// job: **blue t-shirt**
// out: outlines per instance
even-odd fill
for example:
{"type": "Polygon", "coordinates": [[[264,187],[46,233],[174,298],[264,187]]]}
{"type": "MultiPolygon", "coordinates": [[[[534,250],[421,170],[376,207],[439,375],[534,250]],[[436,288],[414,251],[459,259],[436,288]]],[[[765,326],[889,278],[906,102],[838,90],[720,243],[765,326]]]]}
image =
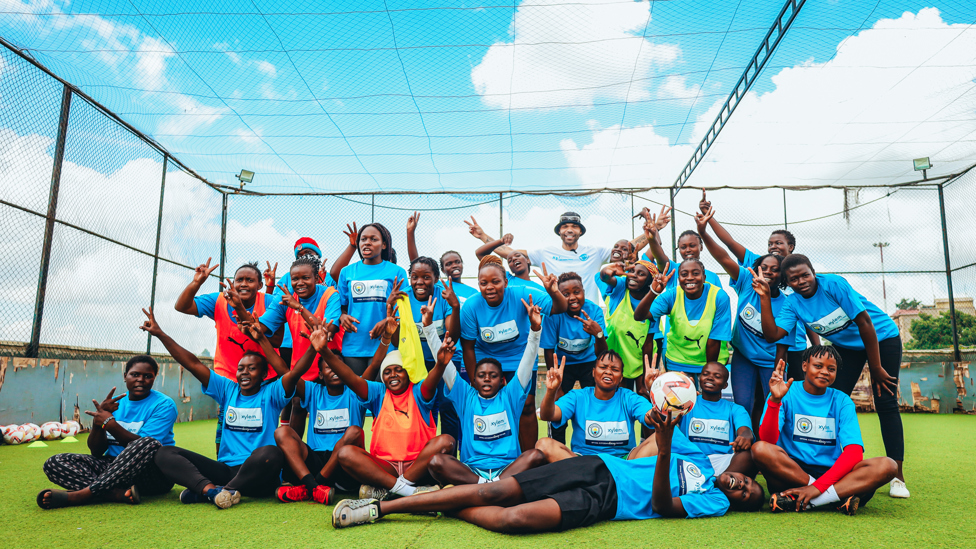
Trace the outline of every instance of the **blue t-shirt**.
{"type": "Polygon", "coordinates": [[[545,292],[545,288],[539,283],[533,280],[525,280],[517,277],[512,274],[507,272],[508,287],[524,286],[532,288],[545,292]]]}
{"type": "MultiPolygon", "coordinates": [[[[708,338],[714,340],[728,342],[732,339],[730,298],[720,286],[715,299],[715,312],[708,338]]],[[[650,308],[650,312],[653,323],[657,323],[661,317],[667,317],[671,312],[677,297],[677,288],[668,287],[660,296],[656,297],[650,308]]],[[[690,299],[685,293],[684,300],[685,311],[689,321],[700,321],[708,300],[711,283],[706,282],[701,296],[697,299],[690,299]]],[[[701,371],[702,364],[686,364],[669,361],[667,363],[669,369],[696,373],[701,371]]]]}
{"type": "MultiPolygon", "coordinates": [[[[434,306],[432,323],[442,341],[446,332],[446,320],[453,313],[453,309],[441,295],[444,288],[439,282],[434,285],[432,294],[437,300],[434,306]]],[[[430,362],[435,360],[434,356],[430,349],[425,337],[422,321],[422,307],[427,305],[427,301],[420,301],[416,299],[412,288],[406,292],[410,301],[413,320],[417,329],[423,350],[425,361],[430,362]]],[[[461,356],[460,344],[458,346],[453,360],[458,360],[461,356]]]]}
{"type": "MultiPolygon", "coordinates": [[[[119,400],[117,410],[112,414],[116,422],[127,431],[141,437],[152,437],[158,441],[164,446],[174,446],[173,426],[178,416],[177,408],[173,400],[168,396],[152,389],[144,399],[133,401],[126,398],[119,400]]],[[[113,457],[118,456],[125,447],[116,441],[110,433],[106,431],[108,446],[104,455],[113,457]]]]}
{"type": "MultiPolygon", "coordinates": [[[[207,317],[214,320],[215,309],[217,300],[220,295],[219,292],[205,294],[199,295],[194,298],[197,310],[196,317],[207,317]]],[[[273,304],[281,300],[269,294],[264,294],[264,302],[266,311],[273,304]]],[[[236,322],[236,314],[233,306],[228,301],[227,306],[227,313],[230,318],[236,322]]],[[[253,306],[245,309],[250,313],[253,313],[253,306]]]]}
{"type": "MultiPolygon", "coordinates": [[[[806,349],[806,333],[804,329],[797,329],[795,334],[796,338],[794,342],[789,347],[788,351],[802,351],[806,349]]],[[[747,249],[744,252],[743,260],[740,264],[740,266],[751,268],[757,259],[763,257],[747,249]]],[[[794,291],[789,287],[779,289],[782,295],[790,295],[794,291]]],[[[774,316],[779,309],[774,304],[774,316]]]]}
{"type": "MultiPolygon", "coordinates": [[[[724,515],[730,507],[730,502],[723,492],[715,485],[714,471],[707,457],[700,453],[680,453],[673,451],[670,458],[669,473],[671,496],[679,498],[688,518],[715,517],[724,515]]],[[[662,518],[652,510],[652,496],[653,480],[658,457],[654,456],[630,460],[618,459],[605,455],[601,456],[616,484],[617,512],[613,520],[636,520],[662,518]]],[[[674,438],[684,437],[680,432],[675,431],[674,438]]]]}
{"type": "Polygon", "coordinates": [[[535,305],[539,306],[544,315],[551,315],[552,300],[546,292],[525,286],[510,286],[506,288],[501,304],[495,307],[490,306],[480,294],[467,300],[461,310],[461,339],[474,340],[476,359],[491,357],[500,361],[505,372],[517,370],[526,345],[531,328],[529,319],[521,300],[528,302],[530,294],[535,305]]]}
{"type": "Polygon", "coordinates": [[[359,320],[356,333],[346,332],[343,339],[343,355],[351,357],[373,357],[381,339],[370,339],[369,332],[378,322],[386,317],[386,302],[393,288],[394,278],[403,280],[402,286],[403,290],[409,290],[407,272],[402,268],[386,260],[376,265],[368,265],[362,262],[353,263],[342,269],[337,287],[341,306],[346,307],[347,314],[359,320]]]}
{"type": "MultiPolygon", "coordinates": [[[[280,296],[282,293],[281,289],[276,286],[280,285],[285,286],[288,290],[290,294],[294,295],[294,289],[292,285],[289,270],[277,281],[272,293],[276,296],[280,296]]],[[[290,330],[285,330],[282,341],[281,347],[288,348],[292,348],[293,346],[290,330]]],[[[327,287],[336,287],[336,282],[329,273],[325,273],[325,280],[320,284],[327,287]]],[[[280,302],[280,297],[276,300],[280,302]]]]}
{"type": "Polygon", "coordinates": [[[275,445],[274,432],[278,428],[280,412],[290,400],[291,396],[285,394],[280,378],[261,386],[255,395],[243,396],[237,383],[217,375],[211,374],[203,393],[216,401],[224,415],[224,426],[217,460],[229,466],[241,465],[257,448],[268,445],[275,445]]]}
{"type": "Polygon", "coordinates": [[[460,304],[463,304],[469,298],[479,293],[478,289],[460,282],[453,282],[452,285],[453,290],[458,299],[460,304]]]}
{"type": "MultiPolygon", "coordinates": [[[[677,286],[678,280],[678,270],[681,264],[672,260],[669,260],[668,272],[675,271],[668,283],[666,289],[671,289],[677,286]]],[[[717,274],[711,270],[705,269],[705,281],[721,288],[722,286],[721,281],[717,274]]],[[[645,252],[643,255],[643,259],[657,265],[657,261],[652,258],[645,252]]]]}
{"type": "MultiPolygon", "coordinates": [[[[267,309],[259,320],[267,329],[273,333],[286,323],[288,307],[282,303],[279,296],[267,309]]],[[[317,310],[320,301],[328,288],[323,285],[316,285],[315,292],[307,298],[299,298],[299,303],[312,314],[317,310]]],[[[339,299],[333,294],[325,305],[324,314],[324,320],[337,325],[341,310],[339,306],[339,299]]],[[[284,332],[289,333],[288,328],[284,332]]]]}
{"type": "Polygon", "coordinates": [[[724,399],[714,402],[699,398],[692,410],[681,418],[680,429],[692,443],[696,444],[705,455],[723,454],[732,454],[733,450],[730,444],[736,437],[737,430],[742,427],[752,428],[750,417],[743,407],[724,399]]]}
{"type": "Polygon", "coordinates": [[[327,386],[315,382],[305,381],[304,396],[300,405],[308,411],[309,419],[306,440],[309,447],[316,451],[332,451],[336,443],[344,434],[347,428],[351,426],[363,427],[366,406],[349,387],[343,386],[342,394],[335,396],[329,395],[327,386]]]}
{"type": "Polygon", "coordinates": [[[519,422],[523,406],[528,395],[528,388],[523,388],[517,377],[503,386],[492,399],[483,399],[478,392],[458,376],[452,389],[448,391],[444,385],[446,396],[454,405],[460,419],[462,442],[460,446],[460,457],[462,462],[472,467],[484,470],[504,468],[521,455],[519,443],[519,422]]]}
{"type": "Polygon", "coordinates": [[[596,361],[595,338],[584,331],[581,319],[585,319],[583,312],[599,324],[602,330],[606,333],[606,325],[603,311],[596,303],[585,299],[582,309],[577,317],[570,316],[569,312],[545,316],[541,335],[540,348],[554,350],[558,357],[566,356],[566,364],[577,364],[596,361]]]}
{"type": "MultiPolygon", "coordinates": [[[[840,391],[832,388],[827,388],[824,395],[813,395],[805,391],[802,380],[793,384],[782,400],[779,416],[780,435],[777,444],[781,447],[793,458],[807,464],[825,467],[833,467],[845,447],[852,444],[864,447],[856,414],[856,408],[851,398],[840,391]]],[[[763,418],[766,412],[764,408],[763,418]]]]}
{"type": "MultiPolygon", "coordinates": [[[[607,302],[607,317],[612,316],[623,301],[624,295],[627,295],[627,278],[624,276],[616,277],[616,284],[612,289],[608,285],[607,302]]],[[[648,334],[654,334],[658,332],[657,327],[658,323],[654,322],[645,321],[648,326],[648,334]]],[[[640,299],[635,298],[632,294],[630,294],[630,306],[634,311],[640,303],[640,299]]]]}
{"type": "MultiPolygon", "coordinates": [[[[385,384],[373,381],[367,381],[368,387],[367,399],[361,401],[366,408],[371,412],[373,418],[377,417],[382,407],[387,391],[385,384]]],[[[434,412],[440,391],[439,387],[429,401],[423,398],[421,390],[421,383],[412,383],[409,389],[412,393],[418,408],[425,417],[425,421],[429,424],[431,419],[436,420],[436,415],[434,412]]]]}
{"type": "Polygon", "coordinates": [[[634,422],[639,421],[643,423],[647,412],[652,409],[652,404],[629,389],[618,388],[613,397],[606,401],[595,398],[593,386],[570,391],[555,402],[561,412],[561,419],[559,423],[553,423],[553,428],[560,428],[572,421],[572,435],[571,444],[573,452],[582,455],[605,454],[624,458],[635,445],[634,422]]]}
{"type": "MultiPolygon", "coordinates": [[[[610,291],[609,285],[602,281],[599,272],[594,275],[594,280],[596,285],[600,292],[600,299],[604,298],[609,295],[610,291]]],[[[591,299],[588,296],[587,299],[591,299]]]]}
{"type": "MultiPolygon", "coordinates": [[[[732,344],[736,351],[742,353],[744,357],[757,366],[773,369],[775,360],[777,344],[791,345],[796,343],[796,334],[792,331],[776,343],[768,343],[763,336],[761,314],[760,297],[752,287],[753,275],[744,268],[739,268],[739,278],[731,283],[738,296],[737,309],[737,316],[732,335],[732,344]]],[[[781,291],[777,297],[771,299],[772,312],[774,316],[778,314],[787,299],[786,295],[781,291]]]]}
{"type": "Polygon", "coordinates": [[[816,275],[818,289],[809,299],[795,293],[788,296],[785,304],[780,310],[776,318],[776,325],[789,332],[799,323],[810,328],[814,332],[839,347],[860,350],[866,349],[853,319],[862,312],[867,311],[874,326],[879,341],[900,336],[898,328],[892,319],[875,305],[856,292],[842,276],[829,274],[816,275]]]}

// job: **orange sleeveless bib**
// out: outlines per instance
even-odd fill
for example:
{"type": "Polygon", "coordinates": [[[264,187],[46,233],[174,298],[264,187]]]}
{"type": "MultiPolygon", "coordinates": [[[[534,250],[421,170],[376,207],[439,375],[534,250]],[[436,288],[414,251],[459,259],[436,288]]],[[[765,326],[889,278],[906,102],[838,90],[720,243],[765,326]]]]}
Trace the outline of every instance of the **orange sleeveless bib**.
{"type": "MultiPolygon", "coordinates": [[[[307,338],[301,336],[300,332],[304,327],[304,320],[299,312],[289,307],[286,311],[286,320],[292,339],[293,352],[290,366],[293,368],[311,344],[307,338]]],[[[327,287],[321,298],[313,314],[316,318],[324,320],[324,310],[329,299],[337,293],[334,287],[327,287]]],[[[335,353],[341,353],[344,331],[341,327],[328,345],[329,349],[335,353]]],[[[320,357],[317,354],[312,365],[302,378],[308,381],[313,381],[317,379],[319,374],[318,362],[320,357]]],[[[330,319],[337,323],[339,319],[330,319]]],[[[297,300],[297,294],[292,296],[297,300]]]]}
{"type": "Polygon", "coordinates": [[[415,459],[423,448],[436,434],[436,427],[432,417],[424,417],[414,397],[414,384],[411,383],[407,390],[399,395],[394,395],[387,389],[381,409],[373,423],[370,453],[378,458],[390,461],[410,461],[415,459]]]}
{"type": "MultiPolygon", "coordinates": [[[[246,351],[253,351],[264,355],[262,349],[248,337],[238,330],[236,319],[231,317],[228,313],[228,304],[222,293],[218,297],[215,304],[214,318],[217,335],[217,343],[214,355],[214,371],[223,377],[236,382],[236,374],[240,360],[246,351]]],[[[265,311],[265,294],[258,291],[252,313],[255,318],[260,317],[265,311]]],[[[276,372],[269,368],[267,379],[274,377],[276,372]]]]}

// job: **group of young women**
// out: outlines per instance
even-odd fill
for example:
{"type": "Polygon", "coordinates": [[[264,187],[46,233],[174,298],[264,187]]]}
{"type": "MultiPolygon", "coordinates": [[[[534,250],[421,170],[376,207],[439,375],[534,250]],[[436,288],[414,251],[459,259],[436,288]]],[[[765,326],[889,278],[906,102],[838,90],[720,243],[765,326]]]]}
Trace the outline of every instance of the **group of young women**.
{"type": "Polygon", "coordinates": [[[100,499],[139,503],[141,495],[167,493],[175,483],[184,487],[179,501],[229,508],[246,496],[332,504],[338,492],[359,492],[359,499],[339,501],[332,513],[335,528],[363,524],[397,512],[446,512],[486,528],[507,532],[565,529],[610,519],[719,516],[730,510],[759,510],[766,499],[755,475],[766,477],[773,512],[830,504],[851,515],[888,481],[893,497],[909,497],[901,469],[904,447],[895,393],[902,346],[894,323],[837,275],[817,275],[809,259],[793,252],[795,241],[788,231],[774,231],[764,256],[753,254],[727,234],[703,192],[695,230],[681,233],[674,261],[666,255],[658,232],[671,221],[666,207],[657,216],[643,210],[644,235],[607,246],[579,244],[586,230],[578,213],[565,212],[554,229],[561,243],[529,250],[513,249],[514,236],[489,237],[472,217],[467,226],[481,241],[476,287],[461,282],[464,266],[460,253],[448,250],[438,260],[419,255],[414,237],[420,215],[407,219],[408,270],[399,267],[390,232],[380,223],[346,227],[347,244],[327,274],[318,243],[309,237],[296,241],[294,263],[279,281],[276,265],[244,264],[216,293],[197,295],[217,265],[202,264],[175,304],[177,311],[214,320],[218,337],[212,370],[168,336],[148,309],[143,326],[219,405],[216,460],[174,445],[175,403],[151,387],[159,367],[150,356],[133,357],[124,369],[127,394],[95,404],[88,456],[61,454],[44,463],[48,479],[70,491],[43,490],[37,504],[49,509],[100,499]],[[888,458],[865,459],[850,393],[867,361],[888,458]],[[698,405],[682,418],[663,415],[649,403],[648,387],[665,370],[685,372],[701,393],[698,405]],[[706,248],[729,276],[738,297],[735,314],[718,277],[699,261],[706,248]],[[545,393],[537,411],[535,398],[539,348],[546,364],[545,393]],[[539,437],[537,417],[549,423],[549,437],[539,437]],[[721,398],[731,381],[734,403],[721,398]],[[368,449],[364,424],[372,416],[368,449]]]}

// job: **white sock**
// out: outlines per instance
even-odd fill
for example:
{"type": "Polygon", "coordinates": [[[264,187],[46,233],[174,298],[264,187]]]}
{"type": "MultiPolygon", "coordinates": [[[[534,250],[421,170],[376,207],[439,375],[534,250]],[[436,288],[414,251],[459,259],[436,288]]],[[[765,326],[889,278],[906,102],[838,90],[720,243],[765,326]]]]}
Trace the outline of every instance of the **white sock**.
{"type": "Polygon", "coordinates": [[[808,485],[813,485],[815,481],[816,483],[816,478],[813,477],[808,475],[809,477],[808,485]]]}
{"type": "Polygon", "coordinates": [[[389,491],[401,496],[409,496],[414,494],[416,490],[412,482],[406,479],[402,475],[397,478],[394,487],[389,491]]]}
{"type": "Polygon", "coordinates": [[[478,484],[483,484],[489,482],[488,479],[487,479],[483,477],[479,477],[478,484]]]}
{"type": "Polygon", "coordinates": [[[812,499],[809,503],[810,507],[816,507],[840,501],[833,484],[827,490],[820,495],[812,499]]]}

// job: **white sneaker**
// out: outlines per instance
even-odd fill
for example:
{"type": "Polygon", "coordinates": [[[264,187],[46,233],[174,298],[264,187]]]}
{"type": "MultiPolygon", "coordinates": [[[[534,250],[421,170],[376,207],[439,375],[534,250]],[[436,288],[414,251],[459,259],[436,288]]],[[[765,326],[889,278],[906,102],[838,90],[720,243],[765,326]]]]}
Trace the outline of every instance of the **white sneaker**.
{"type": "Polygon", "coordinates": [[[891,481],[890,485],[889,496],[895,498],[910,498],[910,493],[905,482],[896,478],[891,481]]]}
{"type": "Polygon", "coordinates": [[[221,509],[226,509],[241,502],[241,498],[240,493],[235,490],[229,490],[224,488],[214,497],[213,501],[216,506],[221,509]]]}
{"type": "Polygon", "coordinates": [[[339,502],[335,505],[332,515],[332,526],[337,529],[352,526],[360,525],[375,522],[379,517],[378,501],[375,499],[347,499],[339,502]]]}

